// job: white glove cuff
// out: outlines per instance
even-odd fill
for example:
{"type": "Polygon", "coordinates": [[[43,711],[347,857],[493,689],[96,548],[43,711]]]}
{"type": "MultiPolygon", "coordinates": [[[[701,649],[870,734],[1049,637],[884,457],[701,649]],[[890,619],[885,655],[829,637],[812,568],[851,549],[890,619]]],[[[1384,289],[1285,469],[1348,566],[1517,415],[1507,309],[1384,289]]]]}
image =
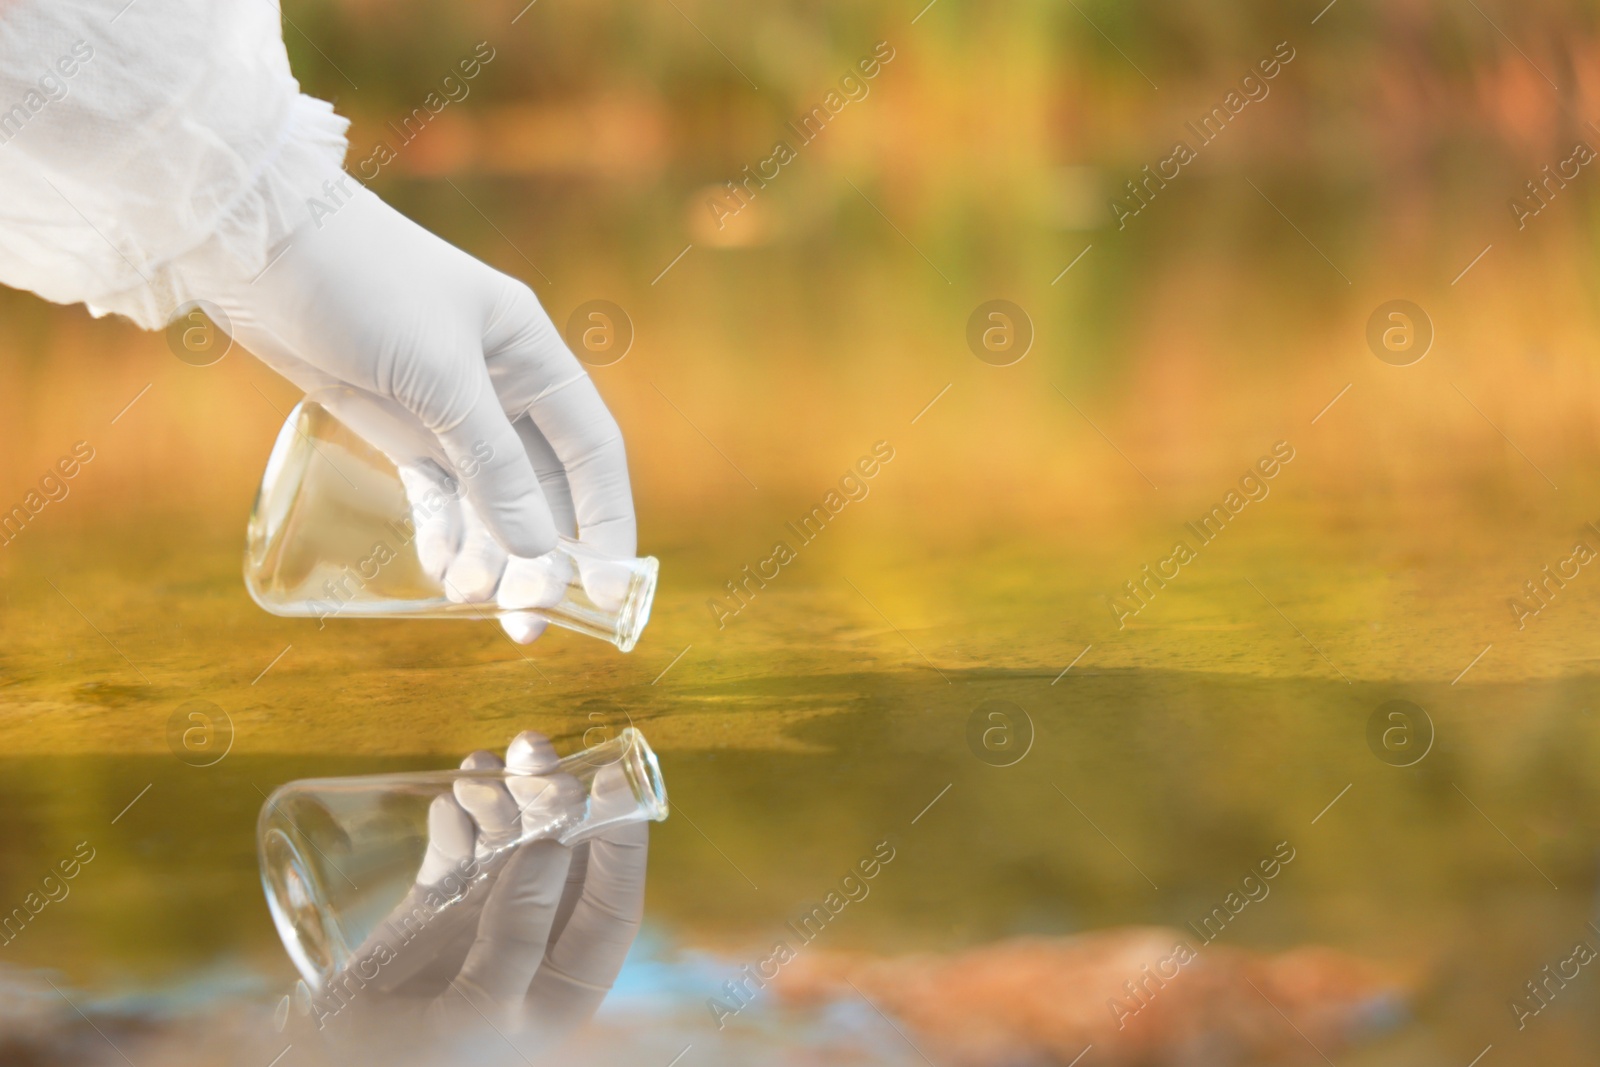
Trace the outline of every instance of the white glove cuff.
{"type": "Polygon", "coordinates": [[[275,146],[220,214],[215,228],[200,243],[163,261],[139,265],[145,284],[85,301],[93,315],[122,314],[146,329],[161,329],[180,305],[216,292],[220,283],[250,282],[268,266],[277,245],[308,220],[311,198],[326,198],[325,183],[342,179],[348,121],[334,113],[329,103],[299,93],[292,102],[275,146]]]}

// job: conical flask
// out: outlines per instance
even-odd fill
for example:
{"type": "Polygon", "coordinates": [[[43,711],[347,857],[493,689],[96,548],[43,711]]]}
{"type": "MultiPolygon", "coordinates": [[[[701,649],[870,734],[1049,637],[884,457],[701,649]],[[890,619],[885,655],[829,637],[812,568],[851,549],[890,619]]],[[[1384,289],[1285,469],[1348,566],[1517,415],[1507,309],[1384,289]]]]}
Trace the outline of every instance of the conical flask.
{"type": "Polygon", "coordinates": [[[668,800],[655,755],[639,730],[628,726],[616,737],[560,760],[549,770],[535,775],[510,769],[433,771],[294,781],[275,789],[261,809],[257,830],[260,871],[268,905],[285,947],[312,992],[320,991],[331,977],[362,963],[367,981],[378,977],[366,958],[381,944],[386,948],[379,985],[399,984],[472,927],[511,857],[526,844],[549,839],[572,847],[619,825],[666,819],[668,800]],[[390,963],[390,951],[403,957],[390,963]]]}
{"type": "Polygon", "coordinates": [[[315,618],[404,617],[489,619],[529,611],[559,626],[606,640],[625,653],[634,647],[648,620],[659,568],[656,558],[616,559],[565,537],[544,557],[491,560],[492,573],[477,563],[462,572],[460,548],[480,524],[465,495],[463,481],[472,471],[457,471],[416,419],[396,404],[347,386],[308,395],[288,416],[268,460],[248,528],[244,575],[251,597],[274,615],[315,618]]]}

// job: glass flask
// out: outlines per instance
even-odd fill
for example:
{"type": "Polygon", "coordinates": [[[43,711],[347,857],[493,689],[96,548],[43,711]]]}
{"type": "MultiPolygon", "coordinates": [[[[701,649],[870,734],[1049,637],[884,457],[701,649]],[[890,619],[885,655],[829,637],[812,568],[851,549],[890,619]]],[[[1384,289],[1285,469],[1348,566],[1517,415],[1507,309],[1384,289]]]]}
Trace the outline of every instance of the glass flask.
{"type": "Polygon", "coordinates": [[[419,422],[399,405],[346,386],[310,394],[289,414],[270,455],[248,527],[244,577],[253,600],[273,614],[326,620],[347,617],[495,618],[528,611],[559,626],[606,640],[624,652],[632,650],[648,621],[659,568],[656,558],[616,559],[564,537],[553,552],[537,558],[509,557],[501,571],[456,567],[458,546],[487,537],[465,497],[463,483],[477,471],[470,460],[458,471],[419,422]]]}
{"type": "Polygon", "coordinates": [[[258,849],[262,881],[270,911],[285,948],[313,993],[374,941],[404,926],[402,935],[431,927],[429,941],[446,940],[474,921],[501,870],[517,848],[542,839],[572,846],[622,824],[666,819],[667,796],[655,755],[639,730],[627,726],[617,737],[569,756],[541,774],[525,774],[508,769],[431,771],[295,781],[277,788],[264,803],[258,821],[258,849]],[[465,843],[447,833],[449,821],[440,822],[441,807],[471,829],[465,843]]]}

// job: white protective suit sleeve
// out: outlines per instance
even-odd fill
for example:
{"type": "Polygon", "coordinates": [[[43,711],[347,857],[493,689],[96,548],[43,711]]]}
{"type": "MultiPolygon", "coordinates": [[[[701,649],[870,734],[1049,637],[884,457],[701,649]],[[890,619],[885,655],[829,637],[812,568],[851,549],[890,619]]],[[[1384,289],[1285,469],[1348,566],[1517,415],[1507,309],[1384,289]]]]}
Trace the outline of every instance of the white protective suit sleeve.
{"type": "Polygon", "coordinates": [[[347,123],[325,102],[302,95],[288,65],[277,3],[267,0],[9,0],[0,10],[0,281],[61,303],[84,302],[95,315],[118,312],[146,328],[160,328],[181,303],[197,297],[207,274],[219,268],[249,277],[266,265],[268,252],[305,219],[305,201],[341,172],[347,123]]]}

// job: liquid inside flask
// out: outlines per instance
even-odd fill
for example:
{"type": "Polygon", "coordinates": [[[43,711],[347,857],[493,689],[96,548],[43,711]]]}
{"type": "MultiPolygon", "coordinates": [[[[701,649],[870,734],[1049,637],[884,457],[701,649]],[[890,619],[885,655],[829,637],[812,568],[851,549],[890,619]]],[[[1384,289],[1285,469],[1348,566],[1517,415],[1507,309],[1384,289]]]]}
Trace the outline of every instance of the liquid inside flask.
{"type": "Polygon", "coordinates": [[[431,434],[398,404],[352,388],[340,387],[308,395],[289,415],[272,449],[249,523],[244,572],[246,586],[256,603],[272,614],[328,620],[365,617],[494,619],[528,611],[556,625],[608,641],[625,653],[633,649],[648,621],[660,565],[654,557],[615,559],[565,537],[551,553],[535,558],[511,556],[486,545],[483,528],[466,497],[465,481],[476,473],[470,459],[462,470],[447,459],[431,434]]]}

